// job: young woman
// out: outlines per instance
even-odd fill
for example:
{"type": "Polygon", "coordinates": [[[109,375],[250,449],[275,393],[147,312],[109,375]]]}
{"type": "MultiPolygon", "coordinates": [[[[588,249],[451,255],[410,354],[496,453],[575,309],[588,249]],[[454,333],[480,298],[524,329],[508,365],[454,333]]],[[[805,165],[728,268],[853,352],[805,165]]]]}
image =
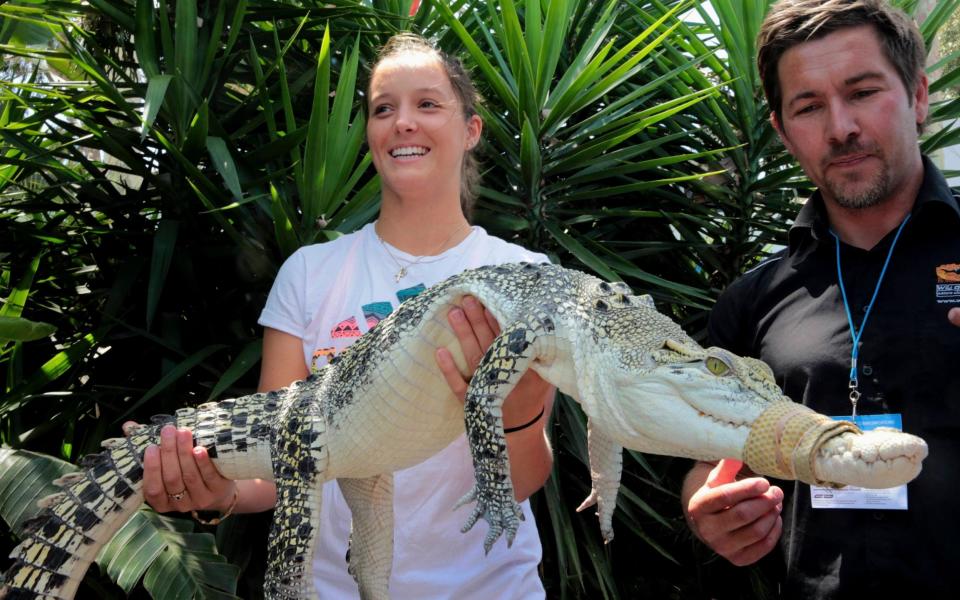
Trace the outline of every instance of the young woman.
{"type": "MultiPolygon", "coordinates": [[[[388,40],[372,69],[367,94],[367,141],[382,185],[382,203],[378,221],[334,241],[301,248],[283,264],[259,321],[265,327],[260,391],[281,388],[319,368],[411,295],[467,268],[516,261],[546,261],[546,257],[493,237],[467,220],[476,168],[471,152],[481,137],[482,122],[475,109],[476,93],[460,62],[441,53],[420,37],[403,33],[388,40]]],[[[482,522],[464,535],[459,531],[469,512],[450,509],[473,485],[472,462],[464,435],[444,450],[420,465],[394,474],[395,527],[391,595],[398,598],[541,598],[545,595],[536,570],[542,551],[527,501],[521,503],[526,517],[510,550],[501,540],[485,558],[482,543],[487,528],[482,522]]],[[[144,495],[157,511],[219,510],[223,512],[257,512],[274,507],[276,490],[271,482],[255,480],[233,482],[220,477],[203,448],[193,448],[191,432],[167,427],[162,433],[160,447],[150,447],[145,456],[144,495]]],[[[553,388],[530,371],[504,403],[504,429],[517,429],[506,435],[514,488],[521,501],[542,486],[553,463],[543,424],[552,407],[553,388]]],[[[322,598],[356,598],[359,594],[345,562],[351,515],[335,481],[324,485],[320,528],[312,574],[322,598]]],[[[476,299],[468,298],[447,316],[473,369],[495,336],[499,327],[476,299]]],[[[455,394],[463,399],[467,384],[447,350],[437,350],[437,363],[455,394]]]]}

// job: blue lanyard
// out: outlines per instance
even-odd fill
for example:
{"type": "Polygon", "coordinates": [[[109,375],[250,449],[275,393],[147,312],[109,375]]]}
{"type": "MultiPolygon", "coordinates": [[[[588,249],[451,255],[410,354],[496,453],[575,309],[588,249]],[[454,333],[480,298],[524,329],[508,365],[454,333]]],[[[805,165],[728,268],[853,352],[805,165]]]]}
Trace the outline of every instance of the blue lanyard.
{"type": "Polygon", "coordinates": [[[857,364],[859,352],[859,343],[881,286],[895,247],[902,231],[912,215],[908,213],[899,226],[890,247],[870,301],[867,306],[859,331],[854,324],[843,280],[840,255],[840,240],[836,233],[831,229],[830,234],[835,238],[836,245],[837,273],[845,311],[849,326],[852,340],[851,365],[849,379],[850,399],[852,407],[852,420],[856,422],[857,403],[860,397],[858,386],[858,368],[857,364]]]}

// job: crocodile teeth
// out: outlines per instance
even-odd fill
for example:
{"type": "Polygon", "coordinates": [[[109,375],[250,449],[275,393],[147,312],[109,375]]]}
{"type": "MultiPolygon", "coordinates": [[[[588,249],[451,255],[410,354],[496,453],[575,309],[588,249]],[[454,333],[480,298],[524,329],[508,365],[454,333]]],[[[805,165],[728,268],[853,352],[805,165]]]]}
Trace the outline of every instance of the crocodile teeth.
{"type": "Polygon", "coordinates": [[[747,427],[747,424],[742,422],[733,422],[725,420],[722,420],[708,413],[698,410],[698,416],[709,418],[712,422],[723,426],[736,429],[737,428],[747,427]]]}

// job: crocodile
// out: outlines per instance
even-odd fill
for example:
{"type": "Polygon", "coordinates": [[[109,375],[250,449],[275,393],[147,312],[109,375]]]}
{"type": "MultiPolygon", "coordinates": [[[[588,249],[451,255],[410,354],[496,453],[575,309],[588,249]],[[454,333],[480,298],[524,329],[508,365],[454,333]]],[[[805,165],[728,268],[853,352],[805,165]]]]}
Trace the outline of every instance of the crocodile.
{"type": "Polygon", "coordinates": [[[669,318],[657,311],[650,296],[634,296],[629,287],[555,265],[518,263],[472,269],[439,283],[404,303],[325,367],[287,388],[178,410],[174,416],[158,416],[123,437],[102,442],[105,450],[80,462],[85,470],[57,480],[62,491],[41,501],[41,514],[31,521],[0,587],[0,600],[71,598],[100,546],[141,506],[142,455],[166,423],[193,429],[196,443],[205,447],[224,476],[235,479],[264,478],[277,483],[277,505],[269,541],[265,596],[272,599],[317,598],[311,570],[320,510],[320,483],[336,478],[354,515],[348,566],[364,599],[387,599],[393,541],[392,472],[427,459],[466,431],[474,462],[475,484],[459,505],[474,503],[463,531],[483,518],[489,527],[483,544],[487,550],[502,536],[510,544],[522,517],[512,486],[501,413],[502,401],[529,368],[580,403],[588,421],[591,492],[579,510],[596,505],[603,539],[612,539],[612,515],[619,487],[623,448],[704,460],[741,457],[756,473],[826,485],[889,487],[908,482],[918,474],[927,451],[923,439],[892,430],[862,432],[851,423],[822,416],[784,397],[765,363],[716,348],[703,348],[669,318]],[[437,347],[447,347],[466,377],[467,363],[445,316],[467,293],[481,300],[502,328],[471,377],[465,403],[457,401],[432,358],[437,347]]]}

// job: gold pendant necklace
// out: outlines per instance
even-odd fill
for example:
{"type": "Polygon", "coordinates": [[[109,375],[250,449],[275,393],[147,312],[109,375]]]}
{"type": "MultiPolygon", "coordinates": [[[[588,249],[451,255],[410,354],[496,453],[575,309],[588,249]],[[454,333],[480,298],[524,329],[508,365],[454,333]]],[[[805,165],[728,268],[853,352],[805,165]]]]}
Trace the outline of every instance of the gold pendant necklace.
{"type": "Polygon", "coordinates": [[[465,228],[469,226],[468,222],[453,231],[432,254],[418,256],[414,261],[408,261],[406,265],[401,264],[400,259],[393,254],[384,239],[375,231],[377,237],[385,251],[398,268],[397,272],[394,276],[395,282],[398,283],[408,274],[409,268],[419,263],[426,258],[438,255],[445,250],[447,245],[453,237],[465,228]]]}

